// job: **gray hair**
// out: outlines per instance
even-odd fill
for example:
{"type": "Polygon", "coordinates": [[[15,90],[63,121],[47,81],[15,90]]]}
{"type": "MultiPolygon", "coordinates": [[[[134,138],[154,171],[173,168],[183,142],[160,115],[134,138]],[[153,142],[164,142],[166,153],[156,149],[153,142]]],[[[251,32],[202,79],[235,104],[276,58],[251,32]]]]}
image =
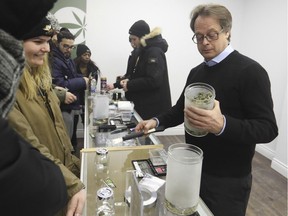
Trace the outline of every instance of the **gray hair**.
{"type": "Polygon", "coordinates": [[[193,9],[190,15],[191,18],[190,27],[191,28],[193,32],[195,32],[194,25],[196,20],[198,16],[211,17],[212,17],[218,20],[220,25],[223,29],[226,32],[230,32],[228,40],[230,41],[231,31],[230,33],[232,26],[232,16],[229,10],[225,7],[221,5],[217,4],[201,4],[203,5],[199,5],[193,9]]]}

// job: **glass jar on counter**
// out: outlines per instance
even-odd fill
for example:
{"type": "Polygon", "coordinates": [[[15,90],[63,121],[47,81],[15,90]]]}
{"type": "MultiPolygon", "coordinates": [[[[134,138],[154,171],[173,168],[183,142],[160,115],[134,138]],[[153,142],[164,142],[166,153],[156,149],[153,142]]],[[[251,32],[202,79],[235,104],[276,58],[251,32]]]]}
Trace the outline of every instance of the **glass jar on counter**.
{"type": "Polygon", "coordinates": [[[99,216],[111,216],[115,215],[114,202],[114,194],[113,190],[109,187],[101,187],[97,192],[97,196],[96,211],[96,215],[99,216]]]}
{"type": "Polygon", "coordinates": [[[101,93],[105,93],[107,89],[107,78],[105,77],[101,77],[101,87],[100,91],[101,93]]]}
{"type": "Polygon", "coordinates": [[[95,176],[100,179],[104,179],[108,173],[109,158],[108,149],[104,148],[98,148],[96,149],[95,162],[95,176]]]}

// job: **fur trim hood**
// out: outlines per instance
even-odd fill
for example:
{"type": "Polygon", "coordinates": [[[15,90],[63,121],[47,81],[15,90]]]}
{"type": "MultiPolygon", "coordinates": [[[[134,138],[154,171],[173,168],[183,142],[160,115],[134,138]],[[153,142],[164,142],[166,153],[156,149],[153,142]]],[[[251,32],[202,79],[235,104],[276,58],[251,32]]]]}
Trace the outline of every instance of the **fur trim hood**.
{"type": "Polygon", "coordinates": [[[159,27],[156,27],[148,34],[144,36],[140,39],[141,46],[144,48],[153,47],[158,47],[162,49],[165,53],[168,49],[168,45],[167,41],[163,38],[162,39],[161,30],[159,27]]]}

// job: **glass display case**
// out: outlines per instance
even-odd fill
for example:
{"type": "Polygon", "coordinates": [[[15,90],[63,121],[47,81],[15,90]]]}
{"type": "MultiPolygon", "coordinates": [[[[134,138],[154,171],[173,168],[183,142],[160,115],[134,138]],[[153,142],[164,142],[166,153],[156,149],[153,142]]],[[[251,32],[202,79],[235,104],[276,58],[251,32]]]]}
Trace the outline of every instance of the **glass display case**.
{"type": "MultiPolygon", "coordinates": [[[[101,178],[99,178],[95,162],[96,153],[96,149],[83,149],[81,152],[81,179],[86,186],[87,194],[87,198],[85,208],[83,214],[85,216],[96,215],[96,210],[97,190],[102,187],[107,185],[113,189],[114,193],[114,199],[115,215],[124,216],[130,216],[128,205],[124,197],[126,186],[126,181],[127,171],[134,170],[132,163],[132,160],[141,160],[149,157],[149,151],[155,149],[160,149],[164,147],[161,145],[156,145],[148,145],[125,147],[108,147],[109,161],[107,170],[101,178]]],[[[164,185],[158,192],[156,204],[153,206],[153,210],[148,214],[143,214],[143,216],[150,215],[157,216],[164,215],[168,216],[173,214],[164,210],[164,185]]],[[[200,198],[197,210],[199,216],[211,216],[213,215],[200,198]]],[[[166,179],[163,175],[162,179],[166,179]]]]}
{"type": "MultiPolygon", "coordinates": [[[[134,169],[131,161],[140,160],[144,160],[150,158],[152,150],[164,150],[163,146],[155,135],[151,134],[148,136],[142,136],[135,139],[127,140],[131,143],[120,142],[115,145],[107,145],[109,142],[120,138],[131,132],[129,128],[118,133],[114,134],[109,131],[99,131],[100,125],[110,125],[110,121],[117,121],[117,112],[112,108],[112,112],[109,111],[109,117],[103,121],[95,120],[93,117],[93,96],[86,92],[85,116],[84,133],[84,147],[81,151],[81,180],[85,184],[87,193],[87,198],[83,215],[86,216],[96,215],[96,211],[97,191],[103,187],[111,187],[113,194],[115,215],[124,216],[131,216],[128,203],[125,200],[125,192],[127,188],[127,173],[134,169]],[[105,164],[97,164],[97,150],[104,148],[109,151],[105,157],[109,161],[105,164]]],[[[157,192],[157,200],[150,213],[144,213],[139,216],[146,216],[151,215],[155,216],[166,215],[174,215],[163,210],[164,202],[165,183],[157,192]]],[[[198,216],[209,216],[213,215],[200,198],[197,212],[198,216]]],[[[142,120],[138,113],[134,111],[130,123],[136,123],[142,120]]],[[[165,176],[160,176],[161,179],[165,180],[165,176]]],[[[115,125],[123,125],[123,121],[118,124],[115,125]]]]}
{"type": "Polygon", "coordinates": [[[85,112],[84,135],[84,148],[88,148],[103,147],[108,145],[109,147],[114,146],[131,146],[148,145],[159,144],[160,142],[156,136],[152,134],[146,136],[142,136],[137,138],[114,144],[110,142],[110,146],[107,142],[111,141],[115,142],[115,139],[120,138],[128,134],[128,133],[132,132],[133,128],[119,129],[118,131],[114,130],[99,130],[99,127],[107,125],[111,125],[113,124],[118,127],[121,127],[133,124],[136,125],[142,119],[134,109],[132,113],[132,117],[130,121],[123,121],[121,117],[121,113],[118,112],[117,107],[117,101],[110,100],[109,111],[108,118],[100,119],[95,119],[93,116],[93,102],[95,96],[87,91],[85,93],[85,112]]]}

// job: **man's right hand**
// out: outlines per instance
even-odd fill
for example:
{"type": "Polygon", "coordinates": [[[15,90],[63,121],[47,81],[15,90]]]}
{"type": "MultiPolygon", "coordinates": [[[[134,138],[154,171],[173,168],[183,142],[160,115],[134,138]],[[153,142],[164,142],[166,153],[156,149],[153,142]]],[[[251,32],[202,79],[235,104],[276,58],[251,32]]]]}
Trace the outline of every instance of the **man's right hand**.
{"type": "Polygon", "coordinates": [[[144,131],[145,134],[147,134],[149,130],[156,127],[157,125],[157,121],[154,119],[149,119],[151,120],[146,120],[139,122],[135,128],[136,133],[137,132],[144,131]]]}

